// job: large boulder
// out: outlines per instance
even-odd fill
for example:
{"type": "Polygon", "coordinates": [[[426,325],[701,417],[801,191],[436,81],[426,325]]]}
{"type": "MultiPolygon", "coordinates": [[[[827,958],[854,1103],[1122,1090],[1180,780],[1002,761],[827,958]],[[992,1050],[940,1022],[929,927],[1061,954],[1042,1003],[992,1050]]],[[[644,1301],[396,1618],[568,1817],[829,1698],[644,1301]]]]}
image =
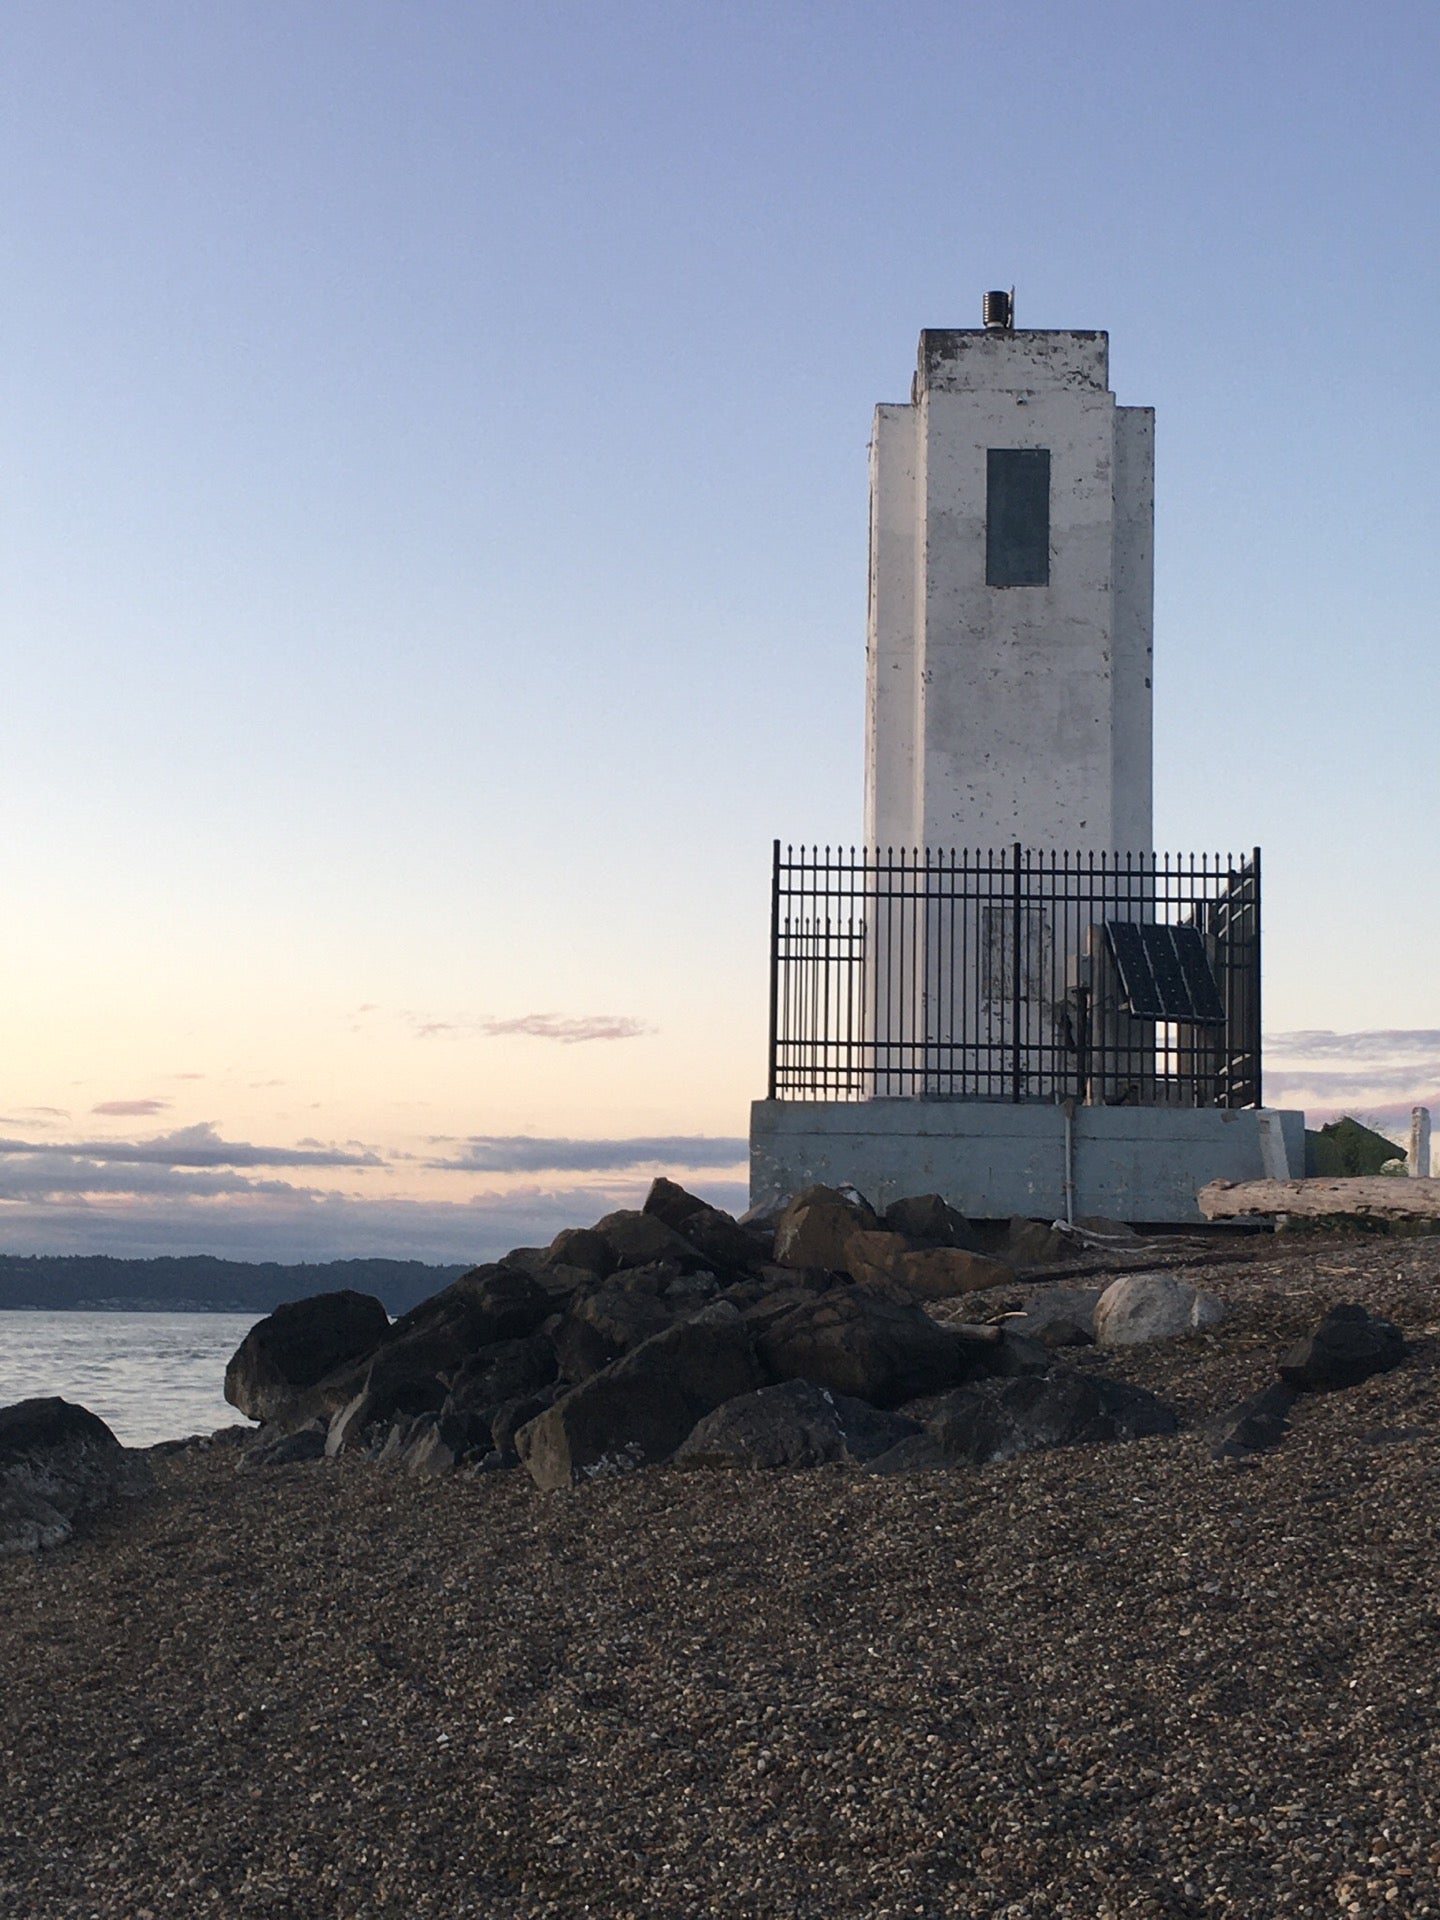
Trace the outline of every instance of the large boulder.
{"type": "Polygon", "coordinates": [[[498,1341],[522,1338],[536,1331],[553,1310],[549,1296],[531,1273],[500,1264],[488,1264],[471,1270],[397,1320],[391,1332],[391,1343],[420,1342],[437,1335],[436,1344],[454,1349],[457,1365],[481,1349],[498,1341]]]}
{"type": "Polygon", "coordinates": [[[746,1322],[731,1304],[719,1302],[661,1332],[580,1385],[514,1434],[517,1453],[538,1486],[548,1491],[668,1459],[705,1415],[724,1402],[766,1384],[746,1322]]]}
{"type": "Polygon", "coordinates": [[[537,1417],[571,1390],[567,1383],[556,1381],[547,1386],[503,1404],[490,1416],[491,1447],[501,1463],[510,1467],[518,1464],[515,1436],[521,1428],[537,1417]]]}
{"type": "Polygon", "coordinates": [[[944,1244],[919,1244],[899,1229],[852,1230],[847,1245],[848,1272],[864,1284],[895,1283],[920,1299],[946,1299],[1011,1283],[1016,1276],[1008,1264],[972,1250],[944,1244]]]}
{"type": "Polygon", "coordinates": [[[614,1251],[604,1236],[593,1228],[562,1229],[550,1244],[540,1264],[540,1270],[556,1268],[586,1271],[598,1280],[614,1271],[616,1264],[614,1251]]]}
{"type": "Polygon", "coordinates": [[[27,1399],[0,1409],[0,1556],[57,1546],[71,1537],[77,1515],[106,1505],[115,1495],[142,1492],[152,1483],[148,1462],[125,1451],[105,1422],[84,1407],[57,1397],[27,1399]]]}
{"type": "Polygon", "coordinates": [[[857,1231],[874,1231],[880,1224],[872,1209],[854,1190],[844,1190],[818,1185],[806,1189],[789,1203],[775,1228],[774,1262],[787,1268],[812,1268],[848,1271],[850,1236],[857,1231]]]}
{"type": "Polygon", "coordinates": [[[936,1193],[897,1199],[886,1208],[882,1217],[883,1228],[913,1241],[974,1252],[980,1251],[980,1245],[967,1219],[936,1193]]]}
{"type": "Polygon", "coordinates": [[[450,1378],[445,1407],[447,1412],[471,1411],[485,1415],[505,1403],[530,1394],[551,1383],[557,1377],[556,1347],[542,1332],[522,1338],[501,1341],[481,1349],[450,1378]]]}
{"type": "Polygon", "coordinates": [[[1101,1294],[1094,1311],[1094,1335],[1099,1346],[1113,1349],[1184,1337],[1218,1324],[1226,1315],[1226,1305],[1214,1295],[1199,1291],[1171,1273],[1156,1272],[1128,1274],[1110,1283],[1101,1294]]]}
{"type": "Polygon", "coordinates": [[[706,1265],[706,1259],[690,1241],[653,1215],[637,1210],[619,1210],[603,1217],[593,1229],[609,1249],[615,1270],[648,1267],[664,1261],[682,1272],[694,1271],[706,1265]]]}
{"type": "Polygon", "coordinates": [[[711,1210],[708,1204],[668,1178],[658,1177],[653,1181],[641,1211],[657,1218],[674,1231],[684,1234],[687,1221],[697,1213],[711,1210]]]}
{"type": "Polygon", "coordinates": [[[727,1213],[704,1202],[679,1185],[662,1177],[654,1181],[641,1211],[660,1220],[694,1246],[714,1268],[742,1274],[757,1271],[767,1258],[770,1235],[751,1233],[727,1213]]]}
{"type": "Polygon", "coordinates": [[[575,1384],[587,1379],[705,1302],[715,1283],[709,1281],[700,1297],[682,1286],[678,1299],[670,1298],[670,1289],[682,1278],[675,1267],[664,1264],[618,1272],[593,1291],[575,1300],[552,1336],[561,1374],[575,1384]]]}
{"type": "Polygon", "coordinates": [[[390,1332],[389,1316],[379,1299],[346,1289],[284,1304],[252,1327],[226,1366],[224,1398],[249,1418],[265,1423],[285,1418],[305,1393],[332,1372],[373,1352],[390,1332]]]}
{"type": "Polygon", "coordinates": [[[1314,1333],[1293,1346],[1279,1361],[1280,1380],[1302,1392],[1349,1387],[1399,1364],[1406,1352],[1404,1335],[1397,1325],[1371,1314],[1360,1304],[1346,1302],[1331,1309],[1314,1333]]]}
{"type": "Polygon", "coordinates": [[[492,1265],[472,1270],[398,1319],[378,1352],[358,1364],[334,1370],[291,1407],[289,1418],[333,1417],[362,1394],[369,1395],[355,1438],[379,1423],[438,1409],[443,1404],[450,1380],[476,1355],[502,1341],[522,1339],[536,1332],[554,1309],[540,1282],[522,1270],[492,1265]]]}
{"type": "Polygon", "coordinates": [[[986,1380],[958,1389],[928,1410],[925,1425],[949,1459],[980,1465],[1004,1461],[1038,1450],[1173,1434],[1179,1426],[1175,1412],[1145,1389],[1094,1375],[1058,1370],[1045,1376],[986,1380]]]}
{"type": "Polygon", "coordinates": [[[922,1429],[916,1422],[799,1379],[733,1398],[702,1419],[674,1457],[677,1465],[690,1468],[795,1469],[843,1461],[865,1463],[922,1429]]]}
{"type": "Polygon", "coordinates": [[[917,1304],[891,1299],[869,1288],[840,1287],[819,1295],[792,1292],[774,1296],[748,1311],[761,1360],[775,1380],[805,1379],[831,1391],[887,1408],[988,1372],[983,1347],[937,1325],[917,1304]]]}

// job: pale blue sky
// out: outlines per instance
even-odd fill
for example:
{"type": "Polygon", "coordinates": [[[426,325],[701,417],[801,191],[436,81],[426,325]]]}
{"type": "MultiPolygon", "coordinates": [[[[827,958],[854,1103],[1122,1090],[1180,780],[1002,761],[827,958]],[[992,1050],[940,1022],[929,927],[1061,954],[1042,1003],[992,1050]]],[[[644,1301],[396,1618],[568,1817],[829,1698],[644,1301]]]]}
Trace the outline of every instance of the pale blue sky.
{"type": "Polygon", "coordinates": [[[1431,6],[870,5],[11,3],[0,25],[0,548],[4,1123],[0,1247],[463,1252],[494,1208],[574,1218],[575,1153],[558,1154],[564,1197],[513,1174],[419,1171],[469,1139],[596,1140],[594,1194],[616,1195],[614,1140],[739,1139],[763,1075],[766,878],[770,838],[853,839],[860,824],[867,432],[875,401],[905,398],[919,327],[975,324],[984,287],[1016,284],[1021,325],[1108,327],[1118,399],[1157,408],[1157,835],[1162,846],[1265,846],[1270,1026],[1409,1034],[1377,1080],[1324,1091],[1370,1107],[1440,1093],[1440,908],[1426,878],[1440,826],[1434,611],[1440,601],[1436,80],[1440,17],[1431,6]],[[204,1128],[277,1154],[268,1199],[238,1147],[226,1197],[176,1158],[170,1192],[115,1191],[112,1163],[68,1150],[204,1128]],[[384,1162],[310,1188],[277,1157],[305,1138],[384,1162]]]}

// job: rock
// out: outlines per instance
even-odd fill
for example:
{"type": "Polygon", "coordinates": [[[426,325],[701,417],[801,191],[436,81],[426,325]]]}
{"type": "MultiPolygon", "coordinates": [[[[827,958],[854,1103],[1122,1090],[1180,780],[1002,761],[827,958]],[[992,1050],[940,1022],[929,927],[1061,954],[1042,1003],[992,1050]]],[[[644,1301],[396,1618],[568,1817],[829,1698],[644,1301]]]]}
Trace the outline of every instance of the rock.
{"type": "Polygon", "coordinates": [[[540,1488],[550,1490],[667,1459],[688,1437],[698,1422],[718,1405],[765,1384],[748,1325],[729,1303],[719,1302],[661,1332],[580,1385],[515,1434],[520,1459],[540,1488]]]}
{"type": "Polygon", "coordinates": [[[935,1193],[898,1199],[886,1208],[880,1221],[886,1230],[926,1244],[976,1252],[982,1250],[967,1219],[935,1193]]]}
{"type": "Polygon", "coordinates": [[[1393,1368],[1404,1358],[1406,1349],[1403,1333],[1395,1324],[1372,1315],[1360,1304],[1346,1303],[1332,1308],[1315,1332],[1291,1348],[1279,1362],[1280,1380],[1302,1392],[1350,1387],[1379,1372],[1393,1368]]]}
{"type": "Polygon", "coordinates": [[[545,1292],[553,1310],[564,1312],[576,1297],[593,1290],[600,1283],[595,1273],[586,1268],[557,1264],[540,1267],[533,1276],[545,1292]]]}
{"type": "Polygon", "coordinates": [[[289,1431],[262,1431],[245,1451],[237,1463],[237,1471],[245,1472],[312,1461],[327,1455],[327,1429],[323,1422],[317,1420],[289,1431]]]}
{"type": "Polygon", "coordinates": [[[1000,1341],[984,1356],[988,1371],[996,1377],[1021,1377],[1048,1373],[1054,1364],[1052,1351],[1040,1341],[1010,1327],[1002,1329],[1000,1341]]]}
{"type": "Polygon", "coordinates": [[[701,1420],[676,1454],[674,1463],[685,1468],[728,1467],[751,1469],[807,1468],[843,1460],[866,1462],[922,1429],[904,1416],[878,1411],[864,1402],[830,1392],[803,1380],[792,1380],[729,1400],[701,1420]]]}
{"type": "Polygon", "coordinates": [[[306,1391],[337,1369],[371,1353],[389,1334],[390,1320],[382,1303],[373,1297],[346,1289],[284,1304],[253,1326],[227,1364],[224,1386],[225,1400],[255,1421],[269,1422],[284,1418],[306,1391]]]}
{"type": "Polygon", "coordinates": [[[474,1268],[394,1322],[389,1344],[397,1346],[433,1337],[436,1349],[454,1350],[457,1365],[481,1349],[502,1340],[523,1338],[537,1330],[552,1310],[552,1303],[535,1277],[519,1269],[492,1264],[474,1268]]]}
{"type": "Polygon", "coordinates": [[[892,1277],[919,1299],[940,1300],[1014,1283],[1014,1269],[1005,1262],[977,1253],[955,1248],[936,1247],[909,1252],[902,1256],[892,1277]]]}
{"type": "Polygon", "coordinates": [[[1277,1445],[1287,1429],[1290,1412],[1299,1396],[1299,1389],[1278,1380],[1250,1396],[1211,1422],[1208,1430],[1212,1440],[1212,1454],[1215,1459],[1242,1458],[1277,1445]]]}
{"type": "Polygon", "coordinates": [[[855,1280],[864,1284],[889,1283],[897,1277],[901,1262],[913,1249],[908,1237],[898,1232],[884,1229],[865,1229],[856,1227],[851,1229],[845,1240],[845,1269],[855,1280]]]}
{"type": "Polygon", "coordinates": [[[489,1454],[489,1428],[474,1415],[427,1412],[394,1425],[376,1455],[376,1464],[399,1468],[413,1475],[439,1476],[452,1472],[458,1464],[478,1462],[489,1454]]]}
{"type": "Polygon", "coordinates": [[[363,1392],[371,1396],[359,1430],[440,1408],[446,1397],[446,1384],[472,1357],[501,1341],[524,1338],[536,1332],[553,1310],[543,1287],[528,1273],[495,1265],[474,1269],[396,1321],[387,1340],[371,1358],[328,1375],[290,1408],[290,1422],[322,1413],[330,1419],[363,1392]]]}
{"type": "Polygon", "coordinates": [[[592,1292],[575,1301],[553,1336],[561,1374],[576,1384],[603,1369],[704,1302],[696,1299],[683,1307],[665,1297],[669,1284],[679,1278],[676,1268],[663,1264],[616,1274],[592,1292]]]}
{"type": "Polygon", "coordinates": [[[1015,1271],[1007,1263],[976,1252],[940,1246],[915,1247],[907,1237],[893,1231],[852,1231],[848,1243],[849,1271],[857,1282],[871,1286],[882,1284],[900,1286],[915,1298],[939,1300],[1014,1283],[1015,1271]]]}
{"type": "Polygon", "coordinates": [[[557,1234],[547,1250],[542,1266],[546,1268],[560,1267],[588,1271],[595,1279],[603,1279],[615,1270],[616,1262],[613,1250],[604,1236],[594,1229],[564,1229],[557,1234]]]}
{"type": "Polygon", "coordinates": [[[503,1464],[518,1465],[518,1456],[514,1442],[515,1433],[554,1404],[570,1390],[568,1384],[557,1381],[535,1392],[508,1402],[494,1412],[490,1421],[492,1447],[503,1464]]]}
{"type": "Polygon", "coordinates": [[[1093,1343],[1095,1338],[1095,1310],[1102,1293],[1102,1288],[1071,1288],[1052,1284],[1031,1294],[1023,1312],[1007,1322],[1007,1327],[1020,1334],[1034,1338],[1050,1348],[1093,1343]]]}
{"type": "Polygon", "coordinates": [[[449,1412],[471,1411],[487,1415],[505,1403],[531,1394],[555,1380],[558,1369],[554,1343],[541,1332],[519,1339],[501,1341],[480,1350],[451,1376],[444,1408],[449,1412]]]}
{"type": "Polygon", "coordinates": [[[331,1417],[327,1427],[321,1429],[318,1422],[311,1427],[296,1430],[297,1432],[322,1431],[322,1450],[327,1457],[334,1458],[347,1449],[361,1443],[365,1429],[377,1416],[372,1413],[373,1403],[367,1389],[363,1387],[340,1409],[331,1417]]]}
{"type": "Polygon", "coordinates": [[[1080,1249],[1077,1241],[1066,1233],[1062,1225],[1012,1215],[999,1251],[1015,1268],[1032,1268],[1056,1265],[1073,1259],[1080,1249]]]}
{"type": "Polygon", "coordinates": [[[739,1216],[738,1224],[748,1231],[773,1236],[781,1220],[795,1197],[787,1193],[765,1197],[739,1216]]]}
{"type": "Polygon", "coordinates": [[[684,1233],[686,1220],[700,1211],[712,1211],[708,1204],[667,1178],[658,1177],[653,1182],[642,1208],[643,1212],[657,1218],[676,1232],[684,1233]]]}
{"type": "Polygon", "coordinates": [[[797,1292],[773,1296],[748,1312],[762,1362],[776,1380],[801,1379],[884,1408],[958,1383],[985,1369],[977,1346],[936,1325],[917,1304],[888,1299],[868,1288],[842,1288],[817,1296],[797,1292]]]}
{"type": "Polygon", "coordinates": [[[1169,1273],[1134,1273],[1113,1281],[1101,1294],[1094,1311],[1095,1341],[1103,1348],[1127,1347],[1182,1337],[1218,1324],[1226,1315],[1226,1306],[1214,1295],[1198,1291],[1183,1280],[1169,1273]]]}
{"type": "Polygon", "coordinates": [[[654,1216],[637,1210],[620,1210],[601,1218],[595,1229],[610,1250],[616,1270],[643,1268],[664,1262],[683,1272],[693,1271],[706,1265],[704,1257],[692,1243],[654,1216]]]}
{"type": "Polygon", "coordinates": [[[852,1198],[838,1189],[814,1185],[795,1197],[782,1215],[775,1232],[774,1261],[784,1267],[848,1271],[850,1235],[856,1231],[874,1231],[879,1225],[872,1209],[857,1194],[852,1198]]]}
{"type": "Polygon", "coordinates": [[[739,1275],[758,1272],[769,1259],[769,1236],[752,1234],[721,1210],[707,1207],[689,1217],[686,1223],[685,1236],[701,1255],[705,1263],[718,1272],[739,1275]]]}
{"type": "Polygon", "coordinates": [[[1036,1450],[1119,1441],[1175,1433],[1179,1423],[1173,1411],[1145,1389],[1105,1378],[1071,1371],[1055,1371],[1045,1377],[989,1380],[956,1389],[930,1411],[925,1424],[948,1458],[980,1465],[1005,1461],[1036,1450]]]}
{"type": "Polygon", "coordinates": [[[439,1409],[448,1392],[438,1369],[454,1364],[456,1356],[449,1340],[433,1327],[397,1345],[384,1347],[374,1358],[321,1382],[296,1408],[297,1415],[308,1419],[318,1414],[327,1418],[330,1430],[327,1448],[332,1454],[369,1438],[374,1427],[439,1409]]]}
{"type": "Polygon", "coordinates": [[[83,1406],[57,1397],[37,1397],[0,1408],[0,1556],[57,1546],[71,1537],[77,1515],[99,1509],[116,1496],[142,1493],[153,1484],[150,1462],[123,1449],[106,1423],[83,1406]]]}
{"type": "Polygon", "coordinates": [[[537,1275],[545,1265],[549,1256],[549,1248],[518,1247],[510,1250],[501,1257],[499,1264],[529,1273],[533,1276],[537,1275]]]}

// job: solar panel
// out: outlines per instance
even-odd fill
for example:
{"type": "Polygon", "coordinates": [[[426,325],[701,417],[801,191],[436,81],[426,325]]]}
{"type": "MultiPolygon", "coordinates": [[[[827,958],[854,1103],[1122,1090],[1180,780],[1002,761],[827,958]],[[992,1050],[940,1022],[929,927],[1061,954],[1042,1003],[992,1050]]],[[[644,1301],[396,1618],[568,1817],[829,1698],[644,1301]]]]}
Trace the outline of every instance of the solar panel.
{"type": "Polygon", "coordinates": [[[1104,930],[1127,1004],[1126,1010],[1135,1017],[1192,1024],[1224,1024],[1226,1011],[1198,930],[1194,927],[1107,920],[1104,930]]]}

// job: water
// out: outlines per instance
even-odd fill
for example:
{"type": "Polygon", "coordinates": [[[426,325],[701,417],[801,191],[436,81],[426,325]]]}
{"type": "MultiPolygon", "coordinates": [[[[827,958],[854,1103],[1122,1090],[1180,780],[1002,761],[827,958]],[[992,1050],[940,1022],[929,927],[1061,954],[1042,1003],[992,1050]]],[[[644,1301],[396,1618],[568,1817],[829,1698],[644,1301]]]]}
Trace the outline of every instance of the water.
{"type": "Polygon", "coordinates": [[[0,1407],[28,1397],[57,1395],[83,1405],[106,1421],[123,1445],[142,1446],[242,1422],[242,1416],[222,1398],[225,1364],[259,1315],[239,1313],[0,1311],[0,1407]]]}

